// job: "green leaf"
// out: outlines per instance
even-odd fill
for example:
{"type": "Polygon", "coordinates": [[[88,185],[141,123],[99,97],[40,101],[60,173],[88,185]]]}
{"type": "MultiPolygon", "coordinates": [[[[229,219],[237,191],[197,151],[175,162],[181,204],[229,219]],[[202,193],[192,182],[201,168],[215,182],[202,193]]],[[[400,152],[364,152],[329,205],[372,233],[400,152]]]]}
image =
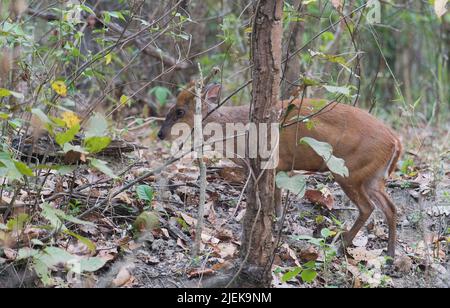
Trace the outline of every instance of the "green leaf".
{"type": "Polygon", "coordinates": [[[76,259],[76,258],[66,251],[60,248],[56,247],[47,247],[39,254],[34,256],[34,259],[41,261],[44,264],[49,268],[51,268],[59,264],[65,264],[76,259]]]}
{"type": "Polygon", "coordinates": [[[278,188],[285,189],[293,193],[299,197],[301,198],[304,196],[306,189],[306,177],[302,175],[298,175],[291,177],[290,178],[286,172],[279,172],[276,177],[276,184],[278,188]]]}
{"type": "Polygon", "coordinates": [[[73,236],[86,246],[92,253],[96,252],[96,245],[89,239],[73,232],[69,230],[65,230],[64,232],[69,235],[73,236]]]}
{"type": "Polygon", "coordinates": [[[159,86],[152,88],[152,91],[151,89],[150,94],[154,94],[159,103],[164,106],[167,102],[168,97],[171,93],[169,89],[165,87],[159,86]]]}
{"type": "Polygon", "coordinates": [[[84,147],[89,153],[93,154],[101,152],[103,150],[108,147],[108,146],[111,142],[111,138],[107,137],[100,137],[94,136],[96,137],[91,137],[86,139],[85,142],[84,147]]]}
{"type": "Polygon", "coordinates": [[[90,154],[85,149],[78,145],[76,146],[74,146],[69,143],[65,143],[63,147],[63,151],[64,153],[68,153],[68,152],[72,151],[84,154],[90,154]]]}
{"type": "Polygon", "coordinates": [[[144,212],[138,216],[133,224],[133,226],[136,230],[141,231],[151,231],[160,227],[158,214],[154,212],[144,212]]]}
{"type": "Polygon", "coordinates": [[[349,96],[350,94],[350,88],[348,87],[343,87],[331,86],[325,85],[323,86],[328,92],[333,93],[342,94],[346,96],[349,96]]]}
{"type": "Polygon", "coordinates": [[[80,264],[81,272],[94,272],[102,268],[103,268],[106,263],[106,261],[100,258],[96,257],[90,257],[92,258],[82,259],[81,258],[80,264]]]}
{"type": "Polygon", "coordinates": [[[81,220],[77,218],[65,213],[65,212],[59,209],[54,208],[54,207],[47,203],[42,204],[42,210],[41,215],[50,222],[51,226],[56,229],[61,229],[66,232],[67,229],[64,226],[61,220],[65,220],[71,222],[75,224],[81,225],[96,226],[93,223],[81,220]]]}
{"type": "Polygon", "coordinates": [[[326,239],[330,237],[331,235],[332,237],[332,231],[327,228],[323,228],[321,231],[321,236],[326,239]]]}
{"type": "Polygon", "coordinates": [[[128,96],[124,95],[123,94],[120,98],[120,100],[119,100],[121,105],[124,105],[128,103],[129,101],[130,100],[128,96]]]}
{"type": "Polygon", "coordinates": [[[19,172],[23,175],[28,176],[34,176],[34,174],[31,168],[29,168],[26,164],[22,163],[24,162],[14,161],[15,166],[19,172]]]}
{"type": "Polygon", "coordinates": [[[52,286],[56,283],[55,282],[53,278],[51,278],[51,272],[48,266],[43,262],[38,259],[33,261],[35,262],[34,263],[33,267],[37,275],[40,279],[43,282],[44,286],[52,286]]]}
{"type": "Polygon", "coordinates": [[[96,15],[94,11],[89,7],[85,5],[80,5],[80,8],[90,14],[95,16],[96,15]]]}
{"type": "Polygon", "coordinates": [[[153,188],[148,185],[141,185],[136,188],[136,191],[139,199],[145,201],[151,202],[153,199],[154,193],[153,188]]]}
{"type": "Polygon", "coordinates": [[[10,180],[14,181],[15,180],[21,180],[23,177],[22,173],[17,169],[16,165],[16,161],[13,160],[8,153],[2,152],[0,152],[0,177],[6,177],[10,180]]]}
{"type": "Polygon", "coordinates": [[[316,267],[316,262],[314,261],[310,261],[303,265],[304,268],[309,269],[315,269],[316,267]]]}
{"type": "Polygon", "coordinates": [[[26,247],[26,248],[20,248],[17,254],[16,261],[25,260],[29,258],[33,257],[38,254],[39,254],[39,251],[37,250],[26,247]]]}
{"type": "Polygon", "coordinates": [[[302,271],[301,276],[302,280],[306,283],[310,283],[314,281],[317,276],[317,272],[315,270],[311,269],[306,269],[302,271]]]}
{"type": "Polygon", "coordinates": [[[56,142],[62,147],[64,147],[65,144],[70,142],[73,141],[76,135],[80,130],[80,126],[81,125],[77,124],[75,125],[66,131],[62,133],[57,133],[55,137],[56,142]]]}
{"type": "Polygon", "coordinates": [[[286,282],[298,276],[302,270],[302,268],[300,267],[295,267],[294,269],[284,274],[281,279],[282,282],[286,282]]]}
{"type": "Polygon", "coordinates": [[[76,168],[76,166],[57,166],[56,170],[59,175],[63,176],[73,172],[76,168]]]}
{"type": "Polygon", "coordinates": [[[110,16],[109,12],[105,11],[104,13],[103,11],[103,20],[105,23],[106,24],[110,23],[111,19],[111,14],[110,16]]]}
{"type": "Polygon", "coordinates": [[[124,16],[121,12],[117,11],[110,11],[108,12],[111,17],[119,19],[123,21],[127,21],[126,20],[124,16]]]}
{"type": "Polygon", "coordinates": [[[108,167],[106,162],[98,159],[90,158],[89,158],[91,166],[95,168],[112,178],[118,178],[110,168],[108,167]]]}
{"type": "Polygon", "coordinates": [[[9,220],[8,221],[6,225],[7,229],[10,231],[16,231],[23,230],[25,226],[25,225],[29,220],[29,215],[24,213],[23,213],[21,214],[20,214],[16,217],[9,220]]]}
{"type": "Polygon", "coordinates": [[[108,133],[108,123],[105,117],[101,114],[97,113],[88,121],[85,136],[86,134],[86,138],[95,137],[103,137],[107,135],[108,133]]]}
{"type": "Polygon", "coordinates": [[[6,120],[10,118],[11,116],[10,114],[2,112],[0,112],[0,119],[6,120]]]}
{"type": "Polygon", "coordinates": [[[3,88],[0,88],[0,98],[3,97],[7,97],[12,95],[11,91],[7,89],[3,88]]]}
{"type": "Polygon", "coordinates": [[[310,146],[318,155],[322,157],[327,165],[328,169],[333,173],[344,177],[348,177],[349,173],[348,169],[345,165],[345,161],[332,155],[333,149],[331,145],[327,143],[318,141],[315,139],[308,137],[304,137],[298,142],[301,144],[306,144],[310,146]]]}

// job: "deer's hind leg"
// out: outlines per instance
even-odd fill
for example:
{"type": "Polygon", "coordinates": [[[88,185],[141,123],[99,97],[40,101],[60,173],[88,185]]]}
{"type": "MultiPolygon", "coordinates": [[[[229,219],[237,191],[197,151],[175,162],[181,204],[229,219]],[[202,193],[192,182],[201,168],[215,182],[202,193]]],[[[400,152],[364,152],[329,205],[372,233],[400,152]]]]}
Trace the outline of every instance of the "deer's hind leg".
{"type": "Polygon", "coordinates": [[[397,220],[397,212],[396,207],[388,195],[385,190],[384,181],[380,181],[379,185],[369,190],[369,193],[371,197],[376,203],[378,207],[382,210],[385,216],[389,231],[388,244],[388,248],[387,255],[392,258],[396,257],[395,256],[395,250],[397,234],[396,228],[397,220]]]}
{"type": "Polygon", "coordinates": [[[363,184],[357,185],[350,185],[343,181],[339,181],[340,186],[344,191],[348,197],[357,207],[359,211],[359,215],[353,225],[349,231],[343,233],[343,243],[345,247],[351,246],[353,240],[359,231],[364,225],[372,213],[375,207],[374,202],[370,198],[363,184]]]}

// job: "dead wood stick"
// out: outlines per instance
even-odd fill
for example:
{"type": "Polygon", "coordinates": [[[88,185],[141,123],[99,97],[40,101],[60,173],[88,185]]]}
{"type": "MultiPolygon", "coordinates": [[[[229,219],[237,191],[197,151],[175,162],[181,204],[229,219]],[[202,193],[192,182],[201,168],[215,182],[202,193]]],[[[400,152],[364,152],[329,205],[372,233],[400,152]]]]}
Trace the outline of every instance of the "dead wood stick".
{"type": "Polygon", "coordinates": [[[194,143],[197,150],[197,161],[199,166],[200,172],[200,179],[199,177],[200,187],[199,198],[198,213],[196,229],[195,240],[192,251],[192,257],[196,257],[200,254],[202,237],[204,214],[204,206],[206,199],[206,166],[203,159],[203,148],[202,107],[202,99],[201,95],[204,86],[202,77],[200,80],[196,82],[195,86],[196,102],[195,109],[194,132],[194,143]]]}

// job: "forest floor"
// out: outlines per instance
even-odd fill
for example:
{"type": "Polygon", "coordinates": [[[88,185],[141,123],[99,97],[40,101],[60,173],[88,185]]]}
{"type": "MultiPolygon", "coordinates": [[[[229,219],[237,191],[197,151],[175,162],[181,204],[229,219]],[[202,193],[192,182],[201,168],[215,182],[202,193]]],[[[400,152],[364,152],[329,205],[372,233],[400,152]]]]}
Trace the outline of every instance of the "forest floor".
{"type": "MultiPolygon", "coordinates": [[[[406,152],[401,163],[401,167],[388,182],[388,191],[398,208],[398,231],[397,254],[393,268],[386,267],[387,227],[382,213],[376,210],[345,256],[334,256],[334,249],[339,232],[351,226],[358,212],[341,190],[326,174],[310,177],[306,199],[290,198],[273,267],[273,287],[450,287],[450,167],[448,157],[449,134],[444,131],[422,129],[418,137],[416,132],[406,131],[402,134],[406,152]],[[424,140],[419,147],[414,140],[424,140]],[[311,273],[316,277],[310,283],[311,273]]],[[[96,223],[95,227],[79,226],[75,230],[96,244],[95,252],[90,251],[83,243],[67,236],[57,236],[52,244],[82,258],[96,255],[107,262],[100,270],[82,276],[81,286],[94,287],[108,286],[123,287],[178,287],[200,285],[203,278],[216,276],[239,261],[239,253],[242,219],[245,212],[245,196],[240,204],[236,206],[246,179],[244,174],[229,161],[208,160],[205,226],[202,236],[203,254],[193,260],[190,253],[197,215],[198,193],[198,169],[192,159],[184,158],[143,182],[155,189],[155,197],[150,204],[138,199],[134,188],[123,192],[102,208],[88,215],[83,219],[96,223]],[[143,210],[151,214],[138,224],[139,232],[133,231],[132,224],[143,210]],[[156,212],[160,223],[148,223],[156,212]]],[[[131,181],[147,171],[163,164],[170,155],[167,145],[155,142],[153,128],[147,128],[133,134],[133,140],[150,147],[119,160],[111,161],[116,170],[127,170],[124,181],[131,181]]],[[[14,262],[18,248],[12,245],[0,252],[0,286],[42,286],[36,276],[25,270],[23,262],[14,262]]],[[[76,185],[100,182],[105,176],[86,169],[78,174],[76,185]]],[[[70,280],[62,268],[54,267],[52,271],[59,286],[80,286],[80,281],[70,280]]],[[[97,198],[106,198],[109,191],[114,190],[117,183],[92,186],[88,194],[97,198]]],[[[67,188],[69,179],[54,177],[49,180],[44,188],[49,194],[61,185],[67,188]]],[[[27,195],[18,200],[27,200],[27,195]]]]}
{"type": "MultiPolygon", "coordinates": [[[[410,150],[404,155],[403,166],[388,183],[388,191],[398,209],[398,233],[397,254],[393,268],[386,267],[387,227],[382,213],[377,209],[354,241],[354,247],[349,249],[346,256],[334,256],[332,252],[337,244],[333,243],[333,235],[351,226],[359,212],[344,194],[340,187],[325,175],[311,176],[309,183],[307,197],[302,199],[291,197],[282,230],[280,244],[273,266],[273,287],[450,287],[450,165],[445,152],[449,139],[449,133],[423,130],[418,138],[423,141],[418,152],[410,150]],[[311,261],[315,261],[317,277],[311,284],[303,282],[300,273],[287,281],[287,274],[311,261]],[[310,237],[323,240],[318,242],[307,238],[310,237]],[[325,228],[331,235],[322,233],[325,228]]],[[[109,274],[114,278],[118,270],[125,266],[133,269],[134,276],[133,285],[144,287],[185,286],[201,285],[203,278],[218,275],[238,261],[242,221],[245,211],[245,198],[236,209],[236,203],[239,198],[245,182],[245,175],[226,161],[210,161],[208,171],[207,202],[205,215],[206,225],[203,236],[204,253],[193,261],[188,252],[189,244],[175,237],[143,238],[139,243],[139,247],[109,274]]],[[[198,193],[198,170],[192,159],[184,159],[169,168],[155,180],[156,186],[160,186],[156,203],[170,213],[171,221],[189,236],[193,234],[197,215],[198,193]]],[[[403,140],[415,140],[408,136],[413,132],[405,132],[403,140]]],[[[407,149],[415,149],[417,144],[406,145],[407,149]]],[[[168,154],[160,154],[156,157],[163,157],[168,154]]],[[[158,147],[154,150],[166,152],[158,147]]]]}

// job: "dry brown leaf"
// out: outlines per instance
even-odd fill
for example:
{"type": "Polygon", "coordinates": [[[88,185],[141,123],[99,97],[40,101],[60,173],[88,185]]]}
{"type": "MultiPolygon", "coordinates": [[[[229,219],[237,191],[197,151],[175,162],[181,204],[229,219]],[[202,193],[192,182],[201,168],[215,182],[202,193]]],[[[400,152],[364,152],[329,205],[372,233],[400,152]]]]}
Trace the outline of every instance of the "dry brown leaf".
{"type": "Polygon", "coordinates": [[[404,274],[408,274],[411,270],[413,265],[412,259],[409,257],[405,255],[400,257],[395,260],[394,265],[397,271],[404,274]]]}
{"type": "Polygon", "coordinates": [[[358,261],[362,261],[366,262],[377,258],[381,255],[383,250],[382,249],[372,250],[368,250],[364,247],[357,247],[355,248],[347,248],[347,252],[352,256],[354,260],[358,261]]]}
{"type": "Polygon", "coordinates": [[[245,170],[241,168],[225,167],[221,169],[220,168],[219,174],[225,181],[233,183],[242,183],[247,180],[245,179],[247,178],[245,170]]]}
{"type": "Polygon", "coordinates": [[[319,205],[328,209],[328,210],[332,210],[334,205],[334,201],[333,196],[329,193],[324,193],[323,191],[315,190],[307,190],[305,194],[305,198],[312,203],[315,204],[319,205]]]}
{"type": "Polygon", "coordinates": [[[209,276],[214,274],[216,272],[212,269],[193,269],[190,271],[188,271],[187,276],[188,274],[188,278],[193,278],[203,276],[209,276]]]}
{"type": "Polygon", "coordinates": [[[115,199],[117,199],[125,203],[130,205],[131,204],[133,203],[132,199],[129,197],[127,192],[123,192],[121,193],[114,198],[115,199]]]}
{"type": "Polygon", "coordinates": [[[164,236],[164,237],[169,238],[170,238],[170,236],[169,231],[165,228],[161,228],[161,231],[164,236]]]}
{"type": "Polygon", "coordinates": [[[319,257],[319,253],[317,249],[314,246],[310,245],[305,249],[301,250],[299,255],[300,259],[307,262],[312,261],[316,261],[319,257]]]}
{"type": "Polygon", "coordinates": [[[352,242],[355,247],[366,247],[366,246],[368,242],[368,238],[364,233],[360,231],[355,237],[352,242]]]}
{"type": "Polygon", "coordinates": [[[8,232],[0,231],[0,247],[4,247],[9,248],[13,247],[16,241],[12,238],[10,233],[8,232]]]}
{"type": "Polygon", "coordinates": [[[116,277],[112,282],[112,285],[115,287],[122,287],[131,281],[133,277],[130,271],[132,268],[132,266],[128,265],[124,265],[119,271],[116,277]]]}
{"type": "Polygon", "coordinates": [[[233,234],[232,230],[228,229],[222,229],[218,231],[216,235],[217,238],[222,241],[228,241],[233,239],[233,234]]]}
{"type": "Polygon", "coordinates": [[[17,251],[9,248],[5,248],[4,247],[3,252],[5,256],[8,260],[15,260],[17,256],[17,251]]]}
{"type": "Polygon", "coordinates": [[[187,248],[184,242],[179,238],[177,238],[177,245],[182,248],[182,249],[187,250],[187,248]]]}
{"type": "Polygon", "coordinates": [[[215,237],[210,234],[207,233],[208,230],[204,230],[204,232],[202,232],[202,234],[201,238],[203,243],[209,243],[215,245],[219,243],[220,241],[219,239],[215,237]]]}
{"type": "Polygon", "coordinates": [[[118,255],[117,248],[112,248],[114,249],[104,250],[100,250],[98,254],[97,253],[97,257],[107,262],[115,260],[118,255]]]}
{"type": "Polygon", "coordinates": [[[230,268],[233,265],[229,261],[221,260],[221,262],[217,263],[212,266],[212,270],[217,271],[230,268]]]}
{"type": "Polygon", "coordinates": [[[225,259],[232,259],[236,253],[237,252],[237,248],[234,244],[230,243],[219,243],[217,246],[219,253],[220,258],[225,259]]]}
{"type": "Polygon", "coordinates": [[[143,245],[143,243],[138,243],[134,241],[130,241],[127,245],[129,250],[133,251],[142,247],[143,245]]]}
{"type": "Polygon", "coordinates": [[[197,220],[182,212],[178,212],[178,213],[189,226],[195,226],[197,224],[197,220]]]}

